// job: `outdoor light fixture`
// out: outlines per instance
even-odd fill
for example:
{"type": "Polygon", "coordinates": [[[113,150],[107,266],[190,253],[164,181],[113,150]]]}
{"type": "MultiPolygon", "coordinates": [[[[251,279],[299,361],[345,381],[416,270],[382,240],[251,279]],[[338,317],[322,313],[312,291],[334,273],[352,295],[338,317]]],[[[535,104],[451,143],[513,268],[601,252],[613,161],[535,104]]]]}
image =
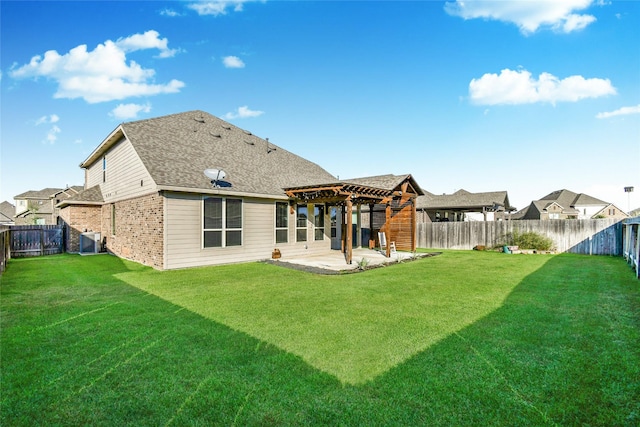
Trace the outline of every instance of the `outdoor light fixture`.
{"type": "Polygon", "coordinates": [[[626,186],[628,187],[624,187],[624,192],[628,194],[628,208],[627,212],[629,215],[631,211],[630,204],[630,193],[634,191],[634,187],[632,186],[626,186]]]}

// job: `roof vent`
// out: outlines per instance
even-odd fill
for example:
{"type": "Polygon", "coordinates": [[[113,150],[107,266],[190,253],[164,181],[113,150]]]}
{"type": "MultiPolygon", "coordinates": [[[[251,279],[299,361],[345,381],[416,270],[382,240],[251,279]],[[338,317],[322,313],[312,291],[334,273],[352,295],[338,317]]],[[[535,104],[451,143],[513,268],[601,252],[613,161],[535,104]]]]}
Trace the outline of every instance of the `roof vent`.
{"type": "Polygon", "coordinates": [[[196,117],[195,116],[194,120],[200,123],[205,123],[205,121],[204,116],[200,115],[202,116],[196,117]]]}
{"type": "Polygon", "coordinates": [[[231,130],[231,126],[226,125],[222,125],[223,128],[227,130],[231,130]]]}
{"type": "Polygon", "coordinates": [[[251,146],[255,145],[255,143],[251,141],[244,140],[245,143],[249,145],[253,145],[251,146]]]}
{"type": "Polygon", "coordinates": [[[270,138],[265,138],[267,145],[267,154],[271,153],[271,152],[276,150],[276,147],[274,147],[270,146],[269,139],[270,138]]]}
{"type": "Polygon", "coordinates": [[[248,135],[252,135],[252,133],[248,131],[245,130],[244,133],[248,135]]]}
{"type": "Polygon", "coordinates": [[[216,133],[212,132],[209,133],[214,137],[218,138],[222,138],[221,134],[216,133]]]}

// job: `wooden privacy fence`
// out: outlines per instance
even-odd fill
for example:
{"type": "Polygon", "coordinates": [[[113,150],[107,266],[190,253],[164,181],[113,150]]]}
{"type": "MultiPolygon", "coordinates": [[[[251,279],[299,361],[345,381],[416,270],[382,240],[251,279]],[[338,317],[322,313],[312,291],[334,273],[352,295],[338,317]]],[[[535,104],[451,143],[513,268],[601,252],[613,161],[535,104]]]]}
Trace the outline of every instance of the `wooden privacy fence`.
{"type": "Polygon", "coordinates": [[[15,258],[20,257],[24,257],[48,255],[62,253],[64,249],[64,235],[62,226],[52,225],[26,225],[22,226],[10,226],[10,256],[15,258]]]}
{"type": "Polygon", "coordinates": [[[10,230],[8,226],[0,226],[0,275],[6,269],[6,265],[7,261],[10,257],[10,230]]]}
{"type": "Polygon", "coordinates": [[[417,235],[418,247],[423,248],[452,249],[472,249],[478,244],[489,248],[505,244],[507,235],[516,231],[520,233],[535,232],[550,238],[554,243],[555,249],[559,252],[566,252],[597,255],[622,255],[622,224],[620,220],[610,219],[594,219],[590,220],[529,220],[507,221],[486,221],[419,223],[417,229],[417,235]]]}

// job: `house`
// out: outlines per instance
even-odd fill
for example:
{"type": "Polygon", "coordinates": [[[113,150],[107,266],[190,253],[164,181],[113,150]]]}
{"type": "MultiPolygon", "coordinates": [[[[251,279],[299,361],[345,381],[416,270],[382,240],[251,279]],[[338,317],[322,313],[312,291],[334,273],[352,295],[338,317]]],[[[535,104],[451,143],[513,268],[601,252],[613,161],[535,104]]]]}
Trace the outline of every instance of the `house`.
{"type": "Polygon", "coordinates": [[[3,201],[0,205],[0,225],[14,225],[15,206],[7,201],[3,201]]]}
{"type": "MultiPolygon", "coordinates": [[[[342,232],[353,223],[354,211],[363,203],[413,203],[418,194],[407,193],[413,178],[406,176],[393,188],[380,188],[360,182],[340,181],[318,165],[203,111],[192,111],[121,124],[108,135],[80,165],[85,171],[85,190],[59,204],[61,218],[68,230],[68,252],[78,252],[80,235],[85,232],[99,233],[102,246],[110,253],[160,269],[171,269],[268,259],[277,249],[284,256],[319,253],[335,248],[343,250],[347,262],[351,262],[350,251],[354,244],[350,233],[342,232]]],[[[393,233],[392,221],[400,222],[405,216],[391,216],[385,232],[393,233]]],[[[415,234],[408,240],[415,246],[415,234]]]]}
{"type": "Polygon", "coordinates": [[[438,195],[428,192],[417,198],[418,221],[425,222],[460,221],[479,220],[483,221],[500,220],[505,219],[505,214],[515,210],[510,204],[507,191],[503,191],[472,193],[462,189],[452,194],[446,194],[438,195]]]}
{"type": "Polygon", "coordinates": [[[530,205],[513,215],[513,219],[547,220],[550,219],[580,219],[603,218],[616,218],[623,219],[629,217],[626,213],[612,204],[582,193],[575,193],[565,189],[561,189],[553,192],[538,200],[532,201],[530,205]]]}
{"type": "Polygon", "coordinates": [[[58,214],[58,210],[55,206],[62,201],[79,193],[84,188],[81,186],[72,186],[64,189],[60,188],[47,188],[37,191],[29,191],[20,194],[14,197],[15,203],[15,225],[22,225],[37,224],[44,225],[53,225],[57,224],[58,214]]]}

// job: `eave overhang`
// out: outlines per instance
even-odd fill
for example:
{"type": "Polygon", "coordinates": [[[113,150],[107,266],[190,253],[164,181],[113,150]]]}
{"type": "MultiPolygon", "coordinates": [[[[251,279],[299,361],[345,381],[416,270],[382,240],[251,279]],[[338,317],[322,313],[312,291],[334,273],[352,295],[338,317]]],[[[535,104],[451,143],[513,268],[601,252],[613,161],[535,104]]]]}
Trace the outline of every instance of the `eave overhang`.
{"type": "Polygon", "coordinates": [[[93,152],[80,165],[81,168],[86,168],[102,157],[108,150],[125,136],[124,130],[121,124],[113,130],[93,152]]]}

